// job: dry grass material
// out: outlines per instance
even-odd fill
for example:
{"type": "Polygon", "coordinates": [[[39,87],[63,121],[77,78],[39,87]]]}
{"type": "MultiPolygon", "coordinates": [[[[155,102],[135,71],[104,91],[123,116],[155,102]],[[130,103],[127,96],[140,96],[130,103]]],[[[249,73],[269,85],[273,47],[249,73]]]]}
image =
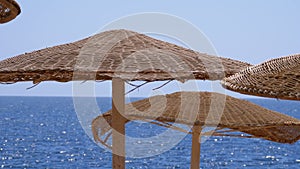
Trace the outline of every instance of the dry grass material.
{"type": "Polygon", "coordinates": [[[300,56],[299,54],[293,55],[275,59],[268,61],[258,65],[247,68],[236,74],[232,76],[226,78],[222,81],[222,85],[227,89],[241,93],[251,95],[274,98],[290,100],[300,100],[300,56]]]}
{"type": "MultiPolygon", "coordinates": [[[[247,101],[238,99],[228,96],[222,94],[206,92],[178,92],[172,94],[155,96],[128,104],[125,107],[125,111],[124,115],[127,119],[127,123],[133,120],[140,120],[150,122],[155,124],[191,134],[191,131],[187,131],[172,124],[176,123],[190,125],[190,126],[197,125],[204,127],[216,127],[215,131],[208,133],[217,136],[228,136],[254,138],[260,138],[276,142],[285,143],[293,143],[300,139],[300,120],[269,110],[247,101]],[[243,135],[235,133],[240,132],[247,133],[243,135]]],[[[92,123],[92,129],[95,140],[109,147],[106,143],[112,129],[111,126],[111,110],[94,119],[92,123]]]]}
{"type": "Polygon", "coordinates": [[[8,82],[31,81],[38,83],[42,81],[51,81],[66,82],[74,80],[110,80],[115,77],[130,81],[140,80],[144,81],[173,80],[185,81],[191,79],[197,79],[220,80],[237,72],[250,65],[246,63],[230,59],[218,57],[198,52],[156,39],[150,37],[139,33],[127,30],[112,30],[97,34],[91,37],[75,42],[48,48],[24,54],[7,59],[0,62],[0,82],[8,82]]]}
{"type": "Polygon", "coordinates": [[[20,7],[16,1],[12,0],[0,0],[0,22],[1,24],[4,23],[8,22],[12,20],[18,16],[21,12],[21,11],[20,7]]]}

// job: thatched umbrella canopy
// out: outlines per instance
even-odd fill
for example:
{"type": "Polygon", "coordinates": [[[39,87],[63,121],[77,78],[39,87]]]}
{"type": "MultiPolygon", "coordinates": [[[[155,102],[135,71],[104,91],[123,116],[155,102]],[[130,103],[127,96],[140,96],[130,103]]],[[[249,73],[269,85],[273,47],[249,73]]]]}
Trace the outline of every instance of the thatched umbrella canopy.
{"type": "Polygon", "coordinates": [[[225,78],[222,82],[223,87],[230,90],[245,94],[259,96],[274,98],[290,100],[300,100],[300,56],[298,53],[297,55],[293,55],[270,60],[261,64],[247,68],[236,74],[232,76],[225,78]]]}
{"type": "Polygon", "coordinates": [[[236,73],[250,64],[230,59],[213,56],[188,49],[143,35],[136,32],[125,30],[110,30],[79,41],[62,45],[52,47],[24,54],[7,59],[0,62],[0,82],[12,83],[23,81],[33,81],[34,84],[44,81],[56,81],[61,82],[95,80],[112,80],[113,113],[112,114],[112,125],[114,129],[113,136],[113,168],[125,168],[125,155],[124,142],[125,126],[126,119],[121,115],[124,110],[124,95],[125,91],[124,86],[124,81],[146,81],[150,82],[154,81],[175,80],[184,81],[193,79],[201,79],[218,80],[236,73]]]}
{"type": "MultiPolygon", "coordinates": [[[[228,136],[252,138],[260,138],[281,143],[294,143],[300,139],[300,120],[263,108],[246,100],[242,100],[216,93],[204,92],[176,92],[178,93],[169,94],[165,96],[161,95],[155,96],[128,104],[125,107],[124,116],[129,119],[125,123],[136,120],[146,121],[166,127],[173,128],[180,131],[184,131],[184,129],[172,126],[172,123],[176,123],[204,127],[216,127],[215,131],[208,133],[217,136],[228,136]],[[225,108],[221,107],[222,101],[221,97],[226,97],[225,108]],[[236,134],[237,132],[247,133],[247,135],[236,134]],[[211,111],[211,105],[214,104],[213,111],[211,111]],[[192,115],[196,113],[196,118],[192,115]]],[[[92,129],[95,141],[97,141],[108,147],[111,147],[107,143],[108,137],[110,137],[112,117],[112,112],[111,110],[94,119],[92,123],[92,129]]],[[[194,130],[188,133],[195,135],[194,130]]],[[[206,133],[201,133],[200,137],[205,134],[206,133]]]]}
{"type": "MultiPolygon", "coordinates": [[[[272,141],[282,143],[294,143],[300,139],[300,120],[291,117],[274,111],[269,110],[248,101],[239,99],[229,96],[224,96],[223,94],[207,92],[178,92],[171,94],[154,96],[149,98],[137,101],[126,105],[124,115],[128,118],[127,122],[134,120],[152,120],[153,123],[177,123],[189,125],[196,125],[211,127],[218,127],[214,134],[219,135],[224,132],[219,132],[226,128],[231,129],[227,133],[239,131],[249,134],[257,138],[261,138],[272,141]],[[222,102],[217,98],[226,97],[226,100],[224,110],[215,109],[215,112],[210,112],[210,105],[216,102],[222,102]],[[213,113],[216,116],[221,116],[220,120],[211,119],[207,119],[209,113],[213,113]],[[194,100],[199,100],[199,104],[181,104],[184,103],[194,103],[194,100]],[[197,113],[197,118],[195,119],[191,117],[193,113],[197,113]],[[196,109],[199,112],[189,112],[196,109]]],[[[92,123],[92,127],[95,140],[101,140],[100,136],[107,134],[111,129],[111,110],[94,119],[92,123]],[[105,120],[109,123],[103,123],[102,120],[105,120]]]]}
{"type": "Polygon", "coordinates": [[[12,0],[0,0],[0,22],[1,24],[4,23],[8,22],[12,20],[18,16],[21,12],[21,11],[20,7],[16,1],[12,0]]]}
{"type": "Polygon", "coordinates": [[[74,72],[78,72],[76,80],[110,80],[114,77],[118,76],[125,80],[137,80],[150,81],[178,79],[179,80],[198,79],[221,80],[224,76],[227,77],[250,65],[246,63],[230,59],[213,56],[191,50],[169,43],[152,38],[142,34],[126,30],[114,30],[104,32],[76,42],[52,47],[13,57],[0,62],[0,82],[7,82],[32,81],[36,83],[43,81],[52,81],[65,82],[74,80],[73,78],[74,72]],[[102,48],[112,43],[109,49],[103,53],[102,48]]]}

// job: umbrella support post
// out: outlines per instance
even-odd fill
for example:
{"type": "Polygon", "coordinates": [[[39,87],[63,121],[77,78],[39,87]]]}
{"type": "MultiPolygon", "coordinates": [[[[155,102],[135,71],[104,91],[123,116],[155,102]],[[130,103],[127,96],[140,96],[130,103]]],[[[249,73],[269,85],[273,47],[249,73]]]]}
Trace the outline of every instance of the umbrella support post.
{"type": "Polygon", "coordinates": [[[200,167],[200,152],[201,144],[200,146],[201,132],[201,128],[202,130],[201,126],[197,125],[194,125],[192,129],[192,142],[191,159],[191,164],[190,168],[193,169],[199,169],[200,167]]]}
{"type": "Polygon", "coordinates": [[[112,162],[112,168],[115,169],[125,169],[125,125],[126,119],[121,115],[124,113],[125,109],[125,85],[123,80],[121,79],[116,78],[112,80],[112,129],[113,127],[112,136],[112,151],[113,155],[112,162]]]}

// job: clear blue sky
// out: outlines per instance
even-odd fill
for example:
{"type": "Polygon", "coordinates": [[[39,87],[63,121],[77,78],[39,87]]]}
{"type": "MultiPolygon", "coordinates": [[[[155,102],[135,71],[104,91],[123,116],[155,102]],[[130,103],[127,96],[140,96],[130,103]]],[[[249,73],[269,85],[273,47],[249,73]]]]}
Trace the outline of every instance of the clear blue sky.
{"type": "MultiPolygon", "coordinates": [[[[17,0],[22,9],[22,14],[13,21],[9,23],[0,25],[0,36],[1,40],[0,51],[0,60],[27,52],[81,39],[91,35],[98,31],[106,24],[121,17],[136,13],[145,12],[161,12],[178,16],[190,22],[199,28],[211,41],[215,47],[219,55],[255,64],[260,63],[271,58],[283,56],[300,52],[300,13],[299,11],[300,1],[294,0],[246,0],[242,1],[236,0],[216,1],[218,0],[202,1],[197,0],[189,1],[176,0],[168,1],[160,1],[156,0],[148,1],[139,1],[133,0],[129,1],[119,0],[104,1],[94,0],[85,1],[63,0],[40,1],[36,0],[32,1],[17,0]]],[[[0,90],[0,95],[72,95],[72,83],[67,83],[45,82],[30,90],[25,89],[31,86],[31,83],[19,83],[12,85],[1,85],[0,90]]],[[[100,96],[109,95],[110,88],[109,81],[102,84],[98,84],[96,89],[100,96]]],[[[140,95],[147,96],[147,89],[152,87],[146,87],[133,94],[140,95]]],[[[170,85],[166,90],[172,90],[170,85]]],[[[239,97],[246,97],[242,95],[235,95],[239,97]]]]}

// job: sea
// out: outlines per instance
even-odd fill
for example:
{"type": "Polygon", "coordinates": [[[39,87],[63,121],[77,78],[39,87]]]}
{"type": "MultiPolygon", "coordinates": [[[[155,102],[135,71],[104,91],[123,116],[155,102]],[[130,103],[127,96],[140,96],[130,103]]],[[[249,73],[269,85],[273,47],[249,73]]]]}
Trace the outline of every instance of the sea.
{"type": "MultiPolygon", "coordinates": [[[[112,155],[109,150],[95,143],[91,137],[89,137],[79,120],[74,106],[72,97],[0,97],[0,168],[47,168],[51,169],[70,168],[78,168],[82,169],[87,168],[110,169],[112,162],[112,155]]],[[[282,144],[260,139],[248,138],[218,137],[214,136],[206,139],[201,145],[201,168],[206,169],[216,168],[227,169],[251,168],[249,169],[267,168],[278,169],[283,168],[296,169],[300,169],[300,141],[293,144],[282,144]]],[[[191,135],[185,135],[178,142],[164,152],[157,153],[145,152],[146,156],[131,156],[126,158],[126,168],[131,169],[186,169],[190,167],[191,135]]],[[[153,152],[168,145],[164,144],[156,145],[150,145],[156,140],[151,141],[153,134],[166,131],[163,127],[143,122],[144,123],[134,123],[126,126],[126,133],[132,137],[143,139],[148,137],[149,142],[145,147],[149,148],[154,147],[153,152]]],[[[271,99],[250,99],[250,101],[269,109],[277,111],[299,119],[300,119],[300,102],[271,99]]],[[[111,108],[111,98],[97,98],[96,101],[99,106],[99,111],[104,112],[111,108]]]]}

